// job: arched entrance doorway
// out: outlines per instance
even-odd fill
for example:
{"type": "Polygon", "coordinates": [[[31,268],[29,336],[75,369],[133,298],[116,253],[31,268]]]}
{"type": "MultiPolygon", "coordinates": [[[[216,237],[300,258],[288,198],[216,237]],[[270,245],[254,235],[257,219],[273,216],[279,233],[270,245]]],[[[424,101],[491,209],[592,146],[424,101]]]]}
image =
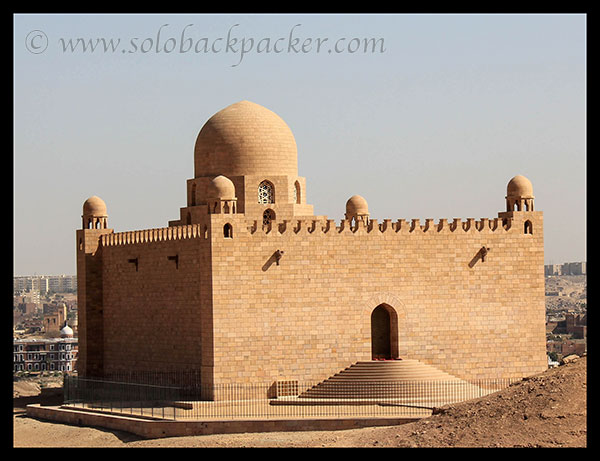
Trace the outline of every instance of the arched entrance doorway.
{"type": "Polygon", "coordinates": [[[397,334],[398,322],[395,310],[391,307],[385,304],[380,304],[371,312],[371,326],[372,360],[383,359],[393,359],[398,357],[398,339],[397,334]]]}

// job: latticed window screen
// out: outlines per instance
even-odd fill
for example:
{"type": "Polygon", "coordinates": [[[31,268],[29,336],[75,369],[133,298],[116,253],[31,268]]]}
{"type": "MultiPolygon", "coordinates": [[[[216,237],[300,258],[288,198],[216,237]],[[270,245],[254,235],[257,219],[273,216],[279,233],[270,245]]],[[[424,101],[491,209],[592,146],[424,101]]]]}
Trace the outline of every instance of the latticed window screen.
{"type": "Polygon", "coordinates": [[[269,225],[269,224],[275,217],[273,210],[268,209],[264,211],[263,216],[263,225],[269,225]]]}
{"type": "Polygon", "coordinates": [[[258,203],[265,204],[274,203],[274,188],[272,184],[268,181],[264,181],[259,184],[258,190],[258,203]]]}

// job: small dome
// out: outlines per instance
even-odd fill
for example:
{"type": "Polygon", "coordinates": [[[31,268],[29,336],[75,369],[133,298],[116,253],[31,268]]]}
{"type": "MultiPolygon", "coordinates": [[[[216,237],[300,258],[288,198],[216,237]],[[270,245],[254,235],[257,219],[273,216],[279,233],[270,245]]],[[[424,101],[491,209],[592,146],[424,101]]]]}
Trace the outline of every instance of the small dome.
{"type": "Polygon", "coordinates": [[[264,107],[249,101],[240,101],[225,108],[215,114],[204,124],[197,137],[194,152],[194,169],[196,178],[223,174],[230,177],[248,175],[258,175],[262,176],[277,175],[297,176],[297,146],[292,132],[286,123],[275,113],[264,107]]]}
{"type": "Polygon", "coordinates": [[[225,200],[230,200],[235,199],[235,187],[232,181],[228,178],[222,175],[220,175],[211,180],[207,187],[207,192],[206,194],[207,198],[217,198],[225,200]]]}
{"type": "Polygon", "coordinates": [[[532,183],[525,176],[517,175],[510,180],[507,187],[507,197],[517,197],[526,198],[533,197],[533,190],[532,183]]]}
{"type": "Polygon", "coordinates": [[[369,214],[367,201],[363,197],[359,195],[354,195],[347,201],[346,206],[346,215],[349,217],[359,215],[367,215],[369,214]]]}
{"type": "Polygon", "coordinates": [[[83,205],[83,215],[100,216],[107,216],[107,210],[105,202],[100,198],[96,196],[92,196],[85,201],[83,205]]]}
{"type": "Polygon", "coordinates": [[[65,325],[60,331],[61,338],[62,337],[73,337],[73,330],[67,325],[69,324],[65,324],[65,325]]]}

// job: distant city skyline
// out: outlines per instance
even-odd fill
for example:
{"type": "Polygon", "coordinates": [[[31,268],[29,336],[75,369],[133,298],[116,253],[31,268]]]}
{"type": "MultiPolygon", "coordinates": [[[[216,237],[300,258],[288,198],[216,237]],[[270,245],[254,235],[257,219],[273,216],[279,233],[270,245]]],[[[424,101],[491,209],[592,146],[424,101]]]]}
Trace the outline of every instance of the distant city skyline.
{"type": "Polygon", "coordinates": [[[14,124],[13,275],[75,274],[75,229],[80,228],[82,203],[93,194],[103,198],[108,207],[108,223],[116,232],[167,226],[186,204],[186,180],[193,177],[193,146],[198,132],[209,117],[229,104],[246,99],[272,109],[290,126],[298,146],[299,174],[307,179],[307,199],[316,213],[341,221],[346,200],[355,193],[367,198],[372,219],[493,218],[505,208],[506,184],[518,173],[532,180],[537,209],[544,212],[545,264],[586,261],[586,14],[429,15],[14,15],[14,124]]]}

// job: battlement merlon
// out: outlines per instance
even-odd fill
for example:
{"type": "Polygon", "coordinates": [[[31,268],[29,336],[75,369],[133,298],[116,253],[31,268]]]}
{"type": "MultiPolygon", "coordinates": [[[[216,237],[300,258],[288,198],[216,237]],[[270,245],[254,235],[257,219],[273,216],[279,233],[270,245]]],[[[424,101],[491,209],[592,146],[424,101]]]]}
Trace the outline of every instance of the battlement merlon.
{"type": "Polygon", "coordinates": [[[233,228],[233,238],[239,233],[254,235],[278,235],[291,234],[300,236],[315,235],[331,236],[347,234],[360,235],[409,235],[426,234],[431,235],[453,233],[457,234],[508,233],[536,233],[542,231],[542,212],[509,212],[499,214],[499,218],[465,218],[454,218],[450,222],[446,217],[438,220],[427,218],[423,224],[418,217],[410,220],[400,219],[395,220],[385,219],[381,223],[376,219],[371,219],[367,222],[359,221],[352,223],[346,219],[342,219],[337,226],[336,220],[325,217],[313,218],[274,220],[265,225],[257,220],[249,220],[242,214],[214,214],[203,224],[192,224],[142,230],[115,232],[111,229],[104,229],[97,236],[102,246],[110,246],[189,239],[207,239],[213,232],[218,236],[224,236],[222,227],[228,224],[233,228]]]}

